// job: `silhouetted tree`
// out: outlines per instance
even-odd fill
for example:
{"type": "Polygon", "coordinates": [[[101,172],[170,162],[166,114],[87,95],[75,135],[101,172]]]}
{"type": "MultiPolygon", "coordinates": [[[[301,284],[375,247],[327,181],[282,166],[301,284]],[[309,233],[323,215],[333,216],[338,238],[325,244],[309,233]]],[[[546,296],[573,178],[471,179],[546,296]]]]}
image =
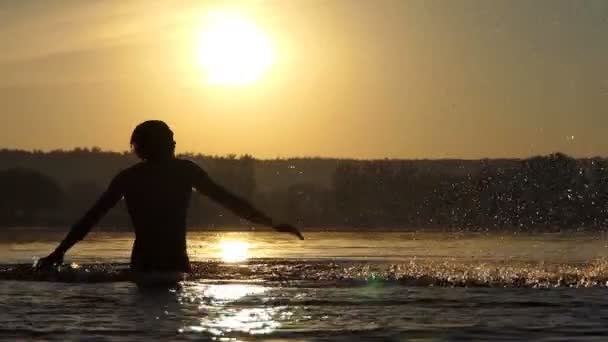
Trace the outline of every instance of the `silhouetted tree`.
{"type": "Polygon", "coordinates": [[[57,183],[49,177],[36,171],[24,169],[13,168],[8,170],[0,171],[0,223],[7,225],[11,225],[30,224],[35,222],[43,216],[44,219],[52,219],[56,218],[52,211],[60,208],[64,198],[63,192],[57,183]]]}
{"type": "MultiPolygon", "coordinates": [[[[220,157],[188,154],[182,156],[198,163],[219,183],[255,203],[274,217],[292,220],[307,226],[331,226],[379,228],[388,227],[459,229],[559,229],[604,228],[608,223],[608,165],[605,158],[575,159],[560,153],[526,159],[463,161],[459,160],[347,160],[312,158],[257,160],[248,155],[220,157]]],[[[0,224],[8,225],[25,224],[70,224],[92,204],[117,172],[138,161],[129,153],[104,152],[97,148],[69,151],[36,152],[0,150],[0,183],[0,224]]],[[[191,204],[189,220],[192,225],[203,226],[221,225],[232,226],[247,224],[201,196],[195,195],[191,204]]],[[[107,226],[128,226],[129,221],[122,204],[102,222],[107,226]]]]}

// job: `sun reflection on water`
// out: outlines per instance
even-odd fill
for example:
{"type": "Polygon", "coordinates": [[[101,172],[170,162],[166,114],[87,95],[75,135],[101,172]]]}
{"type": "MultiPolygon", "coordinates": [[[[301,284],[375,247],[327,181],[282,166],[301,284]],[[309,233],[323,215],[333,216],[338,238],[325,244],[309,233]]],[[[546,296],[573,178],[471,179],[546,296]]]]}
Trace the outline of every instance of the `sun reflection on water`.
{"type": "Polygon", "coordinates": [[[202,315],[199,322],[184,329],[192,332],[205,333],[218,337],[226,337],[241,333],[252,335],[273,333],[281,324],[273,318],[280,314],[278,307],[252,307],[246,304],[239,308],[238,302],[247,297],[263,296],[268,288],[259,285],[241,284],[190,284],[184,288],[182,295],[182,302],[199,302],[199,311],[202,315]]]}
{"type": "Polygon", "coordinates": [[[215,302],[230,302],[235,301],[247,296],[254,295],[261,295],[268,291],[266,287],[258,285],[240,284],[225,284],[221,285],[201,285],[199,289],[204,297],[215,302]]]}
{"type": "Polygon", "coordinates": [[[240,262],[247,260],[249,256],[249,251],[251,244],[245,241],[237,240],[223,240],[218,243],[219,253],[219,257],[225,262],[231,263],[240,262]]]}
{"type": "Polygon", "coordinates": [[[250,308],[248,309],[226,309],[221,313],[214,317],[205,318],[201,320],[202,326],[206,326],[206,330],[210,333],[217,336],[222,336],[233,331],[247,333],[252,335],[267,334],[271,333],[281,325],[273,319],[276,310],[272,308],[250,308]]]}

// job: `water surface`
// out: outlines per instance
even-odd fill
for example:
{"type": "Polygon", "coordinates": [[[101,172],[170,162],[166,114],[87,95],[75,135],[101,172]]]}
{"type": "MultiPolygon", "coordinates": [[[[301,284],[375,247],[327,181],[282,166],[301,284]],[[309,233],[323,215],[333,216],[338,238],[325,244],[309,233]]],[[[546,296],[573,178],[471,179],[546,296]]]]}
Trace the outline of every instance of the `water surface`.
{"type": "Polygon", "coordinates": [[[603,341],[608,333],[608,301],[605,294],[608,277],[608,265],[605,261],[608,242],[601,234],[495,235],[482,234],[400,233],[309,233],[302,242],[273,233],[190,233],[189,247],[194,270],[190,278],[175,289],[158,291],[140,291],[130,282],[127,264],[132,240],[130,233],[99,233],[91,235],[69,253],[66,262],[74,264],[57,272],[42,273],[31,270],[32,258],[44,255],[54,248],[61,233],[13,231],[0,235],[0,337],[6,340],[166,340],[315,341],[388,340],[392,341],[511,340],[570,340],[603,341]]]}

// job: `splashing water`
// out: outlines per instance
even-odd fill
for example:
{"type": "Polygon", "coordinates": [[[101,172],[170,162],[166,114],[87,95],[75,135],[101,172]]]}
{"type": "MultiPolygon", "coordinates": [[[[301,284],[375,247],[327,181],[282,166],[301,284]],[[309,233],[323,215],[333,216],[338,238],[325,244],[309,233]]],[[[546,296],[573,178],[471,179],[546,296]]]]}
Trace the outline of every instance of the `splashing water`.
{"type": "MultiPolygon", "coordinates": [[[[256,280],[306,286],[313,284],[320,286],[361,286],[371,284],[383,284],[411,286],[482,287],[522,287],[541,288],[564,287],[608,287],[608,262],[605,258],[584,264],[558,264],[511,262],[472,262],[418,259],[403,263],[297,260],[252,260],[240,263],[204,262],[193,262],[193,272],[188,276],[188,280],[223,280],[243,281],[256,280]]],[[[0,280],[79,282],[87,283],[127,281],[131,279],[127,264],[96,264],[64,266],[55,271],[42,272],[34,270],[30,264],[0,265],[0,280]]]]}

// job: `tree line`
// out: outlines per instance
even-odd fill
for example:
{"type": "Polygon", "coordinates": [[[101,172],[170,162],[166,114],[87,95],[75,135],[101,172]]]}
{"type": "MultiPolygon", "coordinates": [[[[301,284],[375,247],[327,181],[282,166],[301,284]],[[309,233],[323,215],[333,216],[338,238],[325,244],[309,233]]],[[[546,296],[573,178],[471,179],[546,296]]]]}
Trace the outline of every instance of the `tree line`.
{"type": "MultiPolygon", "coordinates": [[[[601,229],[608,224],[608,162],[602,158],[575,159],[560,153],[523,159],[445,160],[353,160],[322,158],[305,158],[258,160],[248,156],[207,156],[190,154],[181,156],[199,163],[219,183],[248,199],[277,218],[313,228],[386,229],[548,230],[581,229],[601,229]]],[[[128,153],[104,152],[98,149],[78,149],[71,151],[29,151],[0,150],[0,226],[65,226],[74,222],[95,200],[115,173],[137,161],[128,153]]],[[[193,196],[189,220],[190,225],[198,227],[247,227],[248,223],[241,220],[202,196],[193,196]]],[[[102,222],[102,227],[120,229],[129,228],[129,219],[122,201],[102,222]]]]}

